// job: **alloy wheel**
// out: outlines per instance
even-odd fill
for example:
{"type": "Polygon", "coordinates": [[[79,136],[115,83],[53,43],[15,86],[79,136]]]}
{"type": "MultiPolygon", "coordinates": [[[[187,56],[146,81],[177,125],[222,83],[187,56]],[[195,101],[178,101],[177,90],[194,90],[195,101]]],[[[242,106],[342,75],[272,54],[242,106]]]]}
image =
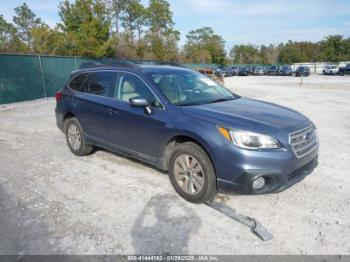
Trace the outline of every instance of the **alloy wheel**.
{"type": "Polygon", "coordinates": [[[195,195],[201,192],[204,186],[204,174],[203,169],[198,160],[194,157],[188,154],[181,154],[176,158],[174,168],[174,174],[176,181],[182,190],[188,194],[195,195]]]}
{"type": "Polygon", "coordinates": [[[75,151],[79,150],[79,149],[81,145],[81,136],[80,132],[78,128],[75,124],[71,124],[68,128],[67,134],[68,136],[68,140],[70,145],[75,151]]]}

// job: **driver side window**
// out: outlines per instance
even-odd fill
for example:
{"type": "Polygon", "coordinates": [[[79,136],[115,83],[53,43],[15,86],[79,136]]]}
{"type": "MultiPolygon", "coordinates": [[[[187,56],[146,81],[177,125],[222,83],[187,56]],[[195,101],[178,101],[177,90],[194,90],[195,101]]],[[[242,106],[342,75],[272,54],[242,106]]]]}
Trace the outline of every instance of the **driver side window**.
{"type": "Polygon", "coordinates": [[[132,98],[139,97],[147,99],[151,106],[156,107],[162,108],[162,105],[154,95],[143,81],[138,77],[132,74],[126,73],[120,73],[119,76],[119,80],[115,89],[114,96],[116,99],[129,103],[129,99],[132,98]]]}

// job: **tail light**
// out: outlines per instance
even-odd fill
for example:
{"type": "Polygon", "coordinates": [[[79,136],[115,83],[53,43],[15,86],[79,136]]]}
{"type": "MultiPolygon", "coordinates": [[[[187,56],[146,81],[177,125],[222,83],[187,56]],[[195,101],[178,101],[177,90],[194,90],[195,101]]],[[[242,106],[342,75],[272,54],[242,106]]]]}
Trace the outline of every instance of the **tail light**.
{"type": "Polygon", "coordinates": [[[63,92],[59,91],[55,94],[56,101],[59,102],[62,97],[62,93],[63,92]]]}

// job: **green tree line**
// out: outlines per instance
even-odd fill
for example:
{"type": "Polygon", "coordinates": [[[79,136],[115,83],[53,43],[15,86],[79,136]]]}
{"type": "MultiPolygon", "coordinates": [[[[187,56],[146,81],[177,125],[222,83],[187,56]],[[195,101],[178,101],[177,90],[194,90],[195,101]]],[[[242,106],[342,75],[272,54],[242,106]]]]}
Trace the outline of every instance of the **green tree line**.
{"type": "Polygon", "coordinates": [[[218,64],[235,63],[260,63],[265,64],[322,61],[338,62],[339,61],[350,60],[350,38],[344,38],[340,35],[328,36],[318,43],[308,42],[289,42],[276,45],[263,46],[245,45],[235,45],[227,54],[225,48],[226,41],[210,27],[202,27],[187,33],[185,44],[179,48],[180,32],[176,29],[169,3],[165,0],[150,0],[147,7],[142,4],[140,0],[78,0],[72,1],[62,0],[58,7],[60,21],[53,27],[49,26],[31,10],[29,6],[25,3],[14,9],[15,13],[12,21],[8,21],[0,14],[0,53],[12,53],[56,55],[95,57],[109,57],[179,61],[189,63],[214,63],[218,64]]]}

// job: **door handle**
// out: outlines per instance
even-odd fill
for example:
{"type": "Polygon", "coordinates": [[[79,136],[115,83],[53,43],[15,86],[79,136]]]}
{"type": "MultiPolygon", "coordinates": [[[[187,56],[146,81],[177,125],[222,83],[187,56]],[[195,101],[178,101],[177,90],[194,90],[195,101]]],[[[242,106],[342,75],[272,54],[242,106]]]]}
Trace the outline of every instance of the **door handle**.
{"type": "Polygon", "coordinates": [[[113,108],[109,108],[108,111],[110,115],[115,114],[119,114],[119,111],[117,109],[113,108]]]}

